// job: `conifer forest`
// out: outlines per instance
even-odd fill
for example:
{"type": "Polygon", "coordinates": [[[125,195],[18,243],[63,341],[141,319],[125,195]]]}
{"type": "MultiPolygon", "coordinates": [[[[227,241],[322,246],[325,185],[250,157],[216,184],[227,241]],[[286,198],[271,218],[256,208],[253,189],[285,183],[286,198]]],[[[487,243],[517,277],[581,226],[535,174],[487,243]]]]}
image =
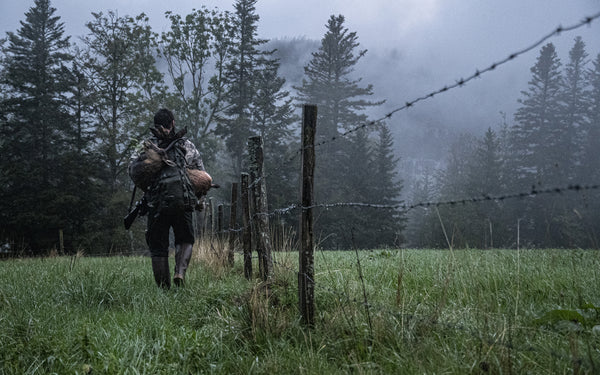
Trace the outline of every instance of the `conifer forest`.
{"type": "MultiPolygon", "coordinates": [[[[574,32],[569,50],[559,50],[549,39],[528,53],[537,55],[521,92],[513,93],[518,110],[500,121],[491,120],[485,132],[455,133],[444,138],[443,156],[433,164],[419,163],[409,173],[405,168],[407,157],[393,133],[398,117],[372,115],[385,113],[375,87],[359,74],[369,46],[362,45],[342,14],[324,18],[322,39],[259,39],[260,16],[255,7],[257,0],[234,0],[232,12],[203,6],[188,14],[165,13],[170,27],[157,33],[146,14],[124,15],[109,10],[89,14],[84,35],[66,35],[64,24],[50,0],[35,0],[21,19],[20,27],[0,37],[0,251],[40,256],[61,246],[67,254],[82,250],[94,254],[126,253],[145,249],[143,217],[128,231],[122,227],[134,189],[127,170],[133,150],[148,136],[154,114],[160,107],[173,110],[176,129],[188,128],[187,137],[200,149],[206,169],[223,188],[210,191],[211,199],[228,204],[231,186],[247,168],[247,138],[260,135],[264,142],[267,193],[269,212],[299,203],[301,105],[318,105],[315,190],[317,204],[356,203],[364,204],[319,208],[315,216],[315,232],[322,249],[427,248],[600,248],[600,51],[587,48],[586,41],[574,32]],[[293,57],[301,50],[311,51],[305,62],[293,57]]],[[[272,217],[271,224],[297,228],[299,210],[272,217]]]]}

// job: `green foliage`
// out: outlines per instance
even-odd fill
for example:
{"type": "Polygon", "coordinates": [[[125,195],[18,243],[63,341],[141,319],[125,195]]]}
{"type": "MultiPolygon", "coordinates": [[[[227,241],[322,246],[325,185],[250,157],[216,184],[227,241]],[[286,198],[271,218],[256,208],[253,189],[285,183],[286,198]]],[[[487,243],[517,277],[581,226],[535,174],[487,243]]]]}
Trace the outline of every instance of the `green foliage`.
{"type": "Polygon", "coordinates": [[[77,59],[78,68],[89,82],[88,94],[94,102],[90,109],[90,115],[94,120],[95,135],[98,141],[98,152],[106,168],[104,179],[111,193],[128,181],[126,171],[132,151],[130,139],[139,137],[147,132],[148,123],[159,106],[164,101],[162,78],[156,67],[154,53],[156,46],[156,38],[148,23],[148,19],[143,13],[135,17],[119,16],[110,10],[106,15],[102,13],[92,13],[94,19],[86,24],[89,31],[82,39],[84,47],[79,52],[77,59]]]}
{"type": "MultiPolygon", "coordinates": [[[[21,244],[22,249],[38,253],[53,247],[58,248],[58,230],[63,229],[71,235],[90,213],[89,206],[85,202],[87,189],[78,189],[87,182],[78,163],[78,158],[85,158],[83,150],[87,141],[77,137],[77,129],[69,110],[70,104],[68,97],[74,83],[68,67],[73,58],[67,51],[70,46],[69,37],[64,37],[64,26],[54,14],[56,9],[50,6],[49,1],[37,0],[25,15],[25,19],[16,33],[8,32],[8,43],[3,49],[1,85],[3,92],[1,100],[2,116],[0,116],[1,153],[0,170],[1,179],[0,192],[4,198],[0,203],[0,225],[3,229],[1,241],[6,241],[16,247],[21,244]],[[76,208],[80,209],[78,217],[71,215],[76,208]]],[[[73,237],[69,235],[65,240],[69,243],[73,242],[73,237]]]]}
{"type": "Polygon", "coordinates": [[[170,107],[176,115],[176,121],[179,127],[188,127],[190,139],[203,151],[207,163],[211,161],[216,150],[215,141],[209,132],[217,117],[222,115],[225,91],[224,69],[225,63],[230,59],[233,29],[230,13],[210,10],[203,6],[184,17],[167,11],[165,15],[171,23],[170,30],[162,33],[159,54],[167,62],[167,73],[172,83],[172,91],[168,101],[170,107]]]}

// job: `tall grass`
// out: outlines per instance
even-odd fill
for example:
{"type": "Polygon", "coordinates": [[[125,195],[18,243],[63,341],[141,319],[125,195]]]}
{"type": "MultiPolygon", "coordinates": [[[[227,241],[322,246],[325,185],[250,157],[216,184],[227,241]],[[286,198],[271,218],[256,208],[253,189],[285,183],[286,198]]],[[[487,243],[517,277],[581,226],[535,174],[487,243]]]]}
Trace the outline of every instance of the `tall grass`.
{"type": "Polygon", "coordinates": [[[154,285],[149,258],[137,257],[90,258],[86,257],[57,257],[42,259],[17,259],[0,262],[0,374],[93,373],[124,374],[223,373],[402,373],[499,374],[600,373],[600,294],[599,290],[600,252],[572,250],[489,251],[469,250],[407,250],[363,251],[358,253],[363,279],[359,277],[355,252],[318,252],[315,256],[316,328],[306,331],[299,321],[297,302],[297,252],[276,253],[274,277],[267,282],[244,280],[240,255],[233,268],[226,267],[225,245],[215,240],[200,243],[188,272],[186,287],[162,291],[154,285]]]}

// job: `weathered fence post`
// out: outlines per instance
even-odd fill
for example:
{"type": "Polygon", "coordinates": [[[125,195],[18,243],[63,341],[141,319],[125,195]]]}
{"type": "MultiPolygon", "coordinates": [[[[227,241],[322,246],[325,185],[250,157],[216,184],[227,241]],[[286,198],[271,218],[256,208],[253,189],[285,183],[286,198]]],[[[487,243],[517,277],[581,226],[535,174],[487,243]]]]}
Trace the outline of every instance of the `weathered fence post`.
{"type": "Polygon", "coordinates": [[[314,146],[317,117],[317,109],[316,105],[304,105],[303,110],[302,139],[302,169],[301,202],[302,206],[300,222],[300,245],[298,281],[299,289],[299,307],[303,323],[310,327],[314,326],[314,265],[313,212],[314,192],[313,194],[314,182],[315,154],[314,146]]]}
{"type": "Polygon", "coordinates": [[[252,278],[252,266],[251,243],[251,225],[250,218],[249,195],[249,190],[248,185],[249,175],[246,173],[241,173],[241,195],[242,217],[242,221],[243,229],[242,236],[244,260],[244,274],[247,280],[252,278]]]}
{"type": "Polygon", "coordinates": [[[63,228],[59,229],[59,254],[64,255],[64,241],[63,228]]]}
{"type": "Polygon", "coordinates": [[[219,240],[223,239],[224,219],[224,209],[223,204],[219,204],[217,207],[217,237],[219,240]]]}
{"type": "Polygon", "coordinates": [[[208,200],[206,208],[206,217],[207,219],[205,223],[205,232],[211,231],[210,232],[210,237],[212,238],[214,234],[213,207],[213,199],[212,197],[208,199],[208,200]],[[207,228],[210,226],[210,229],[207,228]]]}
{"type": "Polygon", "coordinates": [[[232,267],[234,264],[234,260],[235,240],[238,235],[236,231],[238,195],[238,188],[239,184],[236,182],[232,182],[231,199],[230,215],[229,228],[229,240],[228,263],[232,267]]]}
{"type": "Polygon", "coordinates": [[[251,192],[253,199],[255,210],[253,220],[256,224],[258,233],[256,240],[256,245],[259,262],[259,272],[262,279],[266,280],[271,276],[273,268],[269,230],[269,222],[267,213],[268,207],[267,203],[266,182],[264,178],[264,165],[263,142],[262,137],[258,136],[252,136],[248,140],[250,180],[252,187],[251,192]]]}

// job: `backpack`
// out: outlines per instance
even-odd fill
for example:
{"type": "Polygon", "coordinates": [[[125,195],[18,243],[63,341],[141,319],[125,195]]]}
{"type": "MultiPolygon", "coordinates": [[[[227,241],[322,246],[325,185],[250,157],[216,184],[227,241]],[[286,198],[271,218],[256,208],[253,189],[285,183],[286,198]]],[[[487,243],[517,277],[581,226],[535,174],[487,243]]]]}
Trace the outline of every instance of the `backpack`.
{"type": "Polygon", "coordinates": [[[181,137],[166,149],[167,159],[156,178],[150,186],[147,193],[148,206],[152,207],[159,213],[175,213],[185,211],[193,211],[198,202],[192,185],[186,170],[185,155],[185,151],[182,144],[184,140],[181,137]]]}

